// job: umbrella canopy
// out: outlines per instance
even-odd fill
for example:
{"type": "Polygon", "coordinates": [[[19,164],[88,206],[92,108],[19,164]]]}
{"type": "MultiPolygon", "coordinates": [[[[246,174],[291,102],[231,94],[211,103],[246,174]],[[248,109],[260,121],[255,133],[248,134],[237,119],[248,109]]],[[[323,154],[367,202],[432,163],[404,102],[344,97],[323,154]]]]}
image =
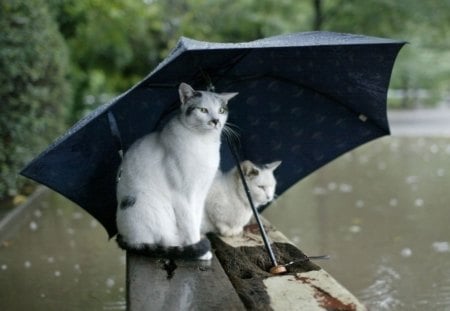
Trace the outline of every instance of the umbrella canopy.
{"type": "MultiPolygon", "coordinates": [[[[109,103],[98,108],[76,124],[30,163],[21,174],[47,186],[62,194],[85,209],[102,223],[111,237],[116,233],[115,216],[116,205],[115,188],[116,173],[121,160],[118,150],[127,148],[138,138],[161,127],[179,105],[177,87],[183,81],[200,90],[212,84],[217,92],[240,92],[231,104],[229,121],[240,134],[241,158],[263,163],[282,160],[284,164],[277,170],[278,194],[282,193],[299,180],[340,155],[364,143],[389,133],[386,109],[387,90],[394,61],[404,42],[366,36],[325,32],[310,32],[278,36],[244,43],[211,43],[182,38],[167,58],[141,82],[109,103]]],[[[224,143],[221,153],[221,167],[225,170],[234,165],[233,157],[224,143]]]]}

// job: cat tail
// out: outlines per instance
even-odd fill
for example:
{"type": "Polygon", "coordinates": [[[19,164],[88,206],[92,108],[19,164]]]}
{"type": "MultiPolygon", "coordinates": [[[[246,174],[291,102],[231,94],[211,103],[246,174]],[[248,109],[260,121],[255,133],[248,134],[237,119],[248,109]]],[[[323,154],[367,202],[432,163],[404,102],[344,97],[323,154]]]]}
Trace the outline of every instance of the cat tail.
{"type": "Polygon", "coordinates": [[[133,244],[129,243],[124,239],[122,235],[118,234],[116,240],[119,247],[125,250],[134,254],[141,255],[148,257],[158,257],[170,259],[196,259],[204,255],[211,250],[211,246],[209,240],[205,238],[194,244],[184,246],[168,247],[159,245],[143,243],[133,244]]]}

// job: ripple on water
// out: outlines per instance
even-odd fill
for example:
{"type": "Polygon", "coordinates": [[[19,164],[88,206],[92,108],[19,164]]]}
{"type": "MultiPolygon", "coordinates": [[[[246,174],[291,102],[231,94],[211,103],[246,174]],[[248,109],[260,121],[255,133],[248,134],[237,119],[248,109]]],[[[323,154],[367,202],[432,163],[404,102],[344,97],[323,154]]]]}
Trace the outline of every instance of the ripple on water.
{"type": "Polygon", "coordinates": [[[433,242],[432,245],[433,250],[438,253],[446,253],[450,252],[450,247],[449,242],[445,241],[435,241],[437,242],[433,242]]]}
{"type": "Polygon", "coordinates": [[[395,310],[404,306],[403,302],[398,297],[397,284],[400,280],[400,274],[391,267],[390,267],[383,264],[378,267],[374,277],[374,282],[368,287],[362,290],[359,296],[368,308],[369,309],[382,311],[385,310],[395,310]]]}

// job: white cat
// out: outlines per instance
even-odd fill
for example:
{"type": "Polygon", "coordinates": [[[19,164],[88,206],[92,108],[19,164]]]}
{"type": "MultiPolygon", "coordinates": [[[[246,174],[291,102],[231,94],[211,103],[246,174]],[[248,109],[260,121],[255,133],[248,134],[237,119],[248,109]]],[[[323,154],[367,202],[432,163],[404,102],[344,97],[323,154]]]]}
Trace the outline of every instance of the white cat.
{"type": "MultiPolygon", "coordinates": [[[[237,167],[223,174],[219,169],[206,199],[205,210],[202,226],[202,233],[212,232],[216,232],[223,236],[233,236],[241,234],[244,226],[248,223],[253,214],[244,189],[237,167]]],[[[247,160],[240,164],[246,180],[255,207],[262,206],[273,200],[275,192],[276,180],[273,174],[274,170],[281,164],[281,160],[259,167],[247,160]]]]}
{"type": "Polygon", "coordinates": [[[149,256],[164,256],[168,258],[197,258],[207,260],[212,257],[209,241],[201,238],[200,228],[207,194],[218,168],[220,157],[221,132],[227,120],[228,112],[227,102],[238,93],[228,93],[220,94],[204,91],[196,91],[183,82],[179,87],[181,107],[178,113],[164,127],[160,132],[153,132],[136,141],[127,152],[124,157],[117,186],[117,199],[118,205],[116,217],[118,232],[117,241],[120,247],[128,251],[149,256]]]}

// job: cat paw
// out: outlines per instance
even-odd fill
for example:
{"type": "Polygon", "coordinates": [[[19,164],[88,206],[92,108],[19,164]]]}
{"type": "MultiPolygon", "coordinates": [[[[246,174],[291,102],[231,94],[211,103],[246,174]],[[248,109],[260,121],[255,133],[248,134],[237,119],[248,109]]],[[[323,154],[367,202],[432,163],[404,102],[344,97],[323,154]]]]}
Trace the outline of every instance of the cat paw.
{"type": "Polygon", "coordinates": [[[242,232],[242,228],[229,228],[226,230],[222,230],[220,231],[220,235],[226,237],[231,237],[241,235],[243,231],[242,232]]]}
{"type": "Polygon", "coordinates": [[[211,252],[212,251],[209,251],[203,255],[197,258],[200,260],[211,260],[213,256],[211,252]]]}

